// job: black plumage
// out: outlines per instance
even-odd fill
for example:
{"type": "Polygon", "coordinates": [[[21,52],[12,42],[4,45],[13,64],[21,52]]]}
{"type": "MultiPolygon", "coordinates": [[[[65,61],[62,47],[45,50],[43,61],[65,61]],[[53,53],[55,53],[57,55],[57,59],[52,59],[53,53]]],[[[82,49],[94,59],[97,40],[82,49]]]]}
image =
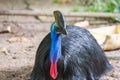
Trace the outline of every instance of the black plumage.
{"type": "MultiPolygon", "coordinates": [[[[57,65],[58,73],[56,80],[99,80],[102,75],[103,75],[112,68],[112,67],[108,61],[104,53],[104,52],[98,44],[96,40],[94,38],[90,33],[89,31],[85,29],[80,27],[67,25],[66,27],[66,31],[69,33],[66,35],[61,34],[62,36],[62,51],[61,56],[58,61],[57,65]]],[[[35,63],[31,76],[31,80],[53,80],[50,75],[49,70],[50,72],[50,62],[49,58],[50,54],[51,38],[50,34],[52,33],[48,33],[48,34],[42,41],[38,48],[36,56],[35,63]]]]}

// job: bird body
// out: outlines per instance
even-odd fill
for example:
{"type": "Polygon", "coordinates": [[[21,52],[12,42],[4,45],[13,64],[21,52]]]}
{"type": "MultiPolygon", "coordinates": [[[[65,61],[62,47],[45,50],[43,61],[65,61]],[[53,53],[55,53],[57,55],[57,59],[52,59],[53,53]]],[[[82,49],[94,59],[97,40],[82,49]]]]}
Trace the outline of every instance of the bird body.
{"type": "MultiPolygon", "coordinates": [[[[35,63],[31,76],[31,80],[99,80],[102,75],[103,75],[112,68],[112,67],[108,61],[103,51],[95,39],[90,33],[89,31],[85,29],[80,27],[67,25],[68,26],[64,27],[67,32],[67,35],[61,34],[56,32],[54,33],[55,29],[56,30],[54,27],[56,26],[56,29],[59,24],[53,23],[51,27],[51,30],[53,30],[53,32],[52,31],[44,38],[39,46],[37,51],[35,63]],[[56,68],[52,66],[53,64],[51,63],[55,63],[56,64],[56,68]],[[56,35],[56,39],[55,37],[56,35]],[[54,38],[53,36],[54,35],[54,38]]],[[[66,33],[65,31],[64,33],[66,33]]]]}

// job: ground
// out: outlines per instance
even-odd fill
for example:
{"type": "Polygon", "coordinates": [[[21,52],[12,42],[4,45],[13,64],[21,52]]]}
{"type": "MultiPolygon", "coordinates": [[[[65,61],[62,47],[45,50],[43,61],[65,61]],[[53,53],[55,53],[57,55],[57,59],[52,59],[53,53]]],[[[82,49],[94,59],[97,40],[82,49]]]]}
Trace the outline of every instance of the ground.
{"type": "MultiPolygon", "coordinates": [[[[11,30],[15,33],[0,33],[0,79],[3,80],[29,80],[29,77],[31,73],[34,63],[36,51],[41,41],[44,37],[49,31],[51,23],[49,22],[42,22],[38,20],[34,17],[10,16],[0,16],[0,32],[4,26],[5,30],[7,27],[11,27],[11,30]],[[11,42],[7,41],[11,38],[15,38],[13,37],[24,37],[28,39],[25,42],[24,39],[21,43],[20,41],[14,42],[15,41],[11,42]]],[[[101,80],[120,80],[120,49],[112,51],[106,51],[105,53],[109,59],[110,62],[113,66],[113,70],[104,76],[101,80]]],[[[26,5],[23,0],[18,0],[18,4],[16,6],[16,2],[12,2],[12,0],[7,0],[11,2],[5,2],[5,0],[0,0],[3,2],[0,2],[0,8],[3,9],[25,9],[26,7],[26,5]],[[8,4],[5,7],[4,6],[3,8],[4,4],[8,4]],[[9,5],[14,4],[11,6],[9,5]],[[23,6],[18,6],[21,5],[23,6]]],[[[49,6],[48,3],[47,5],[49,6]]],[[[47,8],[46,6],[45,8],[47,8]]]]}

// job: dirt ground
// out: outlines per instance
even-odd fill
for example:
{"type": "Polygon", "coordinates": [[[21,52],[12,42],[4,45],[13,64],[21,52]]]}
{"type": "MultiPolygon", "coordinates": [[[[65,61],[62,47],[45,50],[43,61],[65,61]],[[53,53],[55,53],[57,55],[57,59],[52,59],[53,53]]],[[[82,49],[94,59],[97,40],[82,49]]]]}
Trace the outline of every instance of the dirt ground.
{"type": "MultiPolygon", "coordinates": [[[[29,80],[30,74],[32,70],[34,63],[36,51],[39,44],[43,38],[49,31],[51,23],[47,22],[41,22],[34,17],[12,16],[0,16],[0,30],[2,30],[4,28],[11,27],[11,30],[15,33],[0,33],[0,80],[29,80]],[[18,41],[9,42],[8,40],[11,38],[15,38],[16,37],[24,37],[28,40],[24,41],[24,39],[22,42],[18,41]]],[[[101,80],[120,80],[120,48],[119,50],[109,51],[105,52],[105,53],[109,59],[111,64],[113,65],[113,70],[104,76],[101,80]]],[[[0,0],[0,9],[26,9],[27,5],[25,4],[24,0],[4,0],[0,0]],[[3,5],[7,4],[6,5],[6,6],[3,5]],[[17,3],[19,4],[16,4],[17,3]]],[[[38,5],[37,1],[36,3],[32,3],[34,4],[39,6],[40,5],[42,5],[42,3],[39,3],[38,5]]],[[[35,8],[37,6],[31,5],[29,5],[33,8],[38,9],[38,8],[39,7],[35,8]]],[[[70,9],[65,8],[66,10],[66,11],[70,9]]],[[[49,6],[51,5],[47,4],[45,5],[49,6]]],[[[52,9],[54,10],[54,6],[52,9]]],[[[51,9],[47,10],[50,11],[50,10],[51,9]]],[[[33,2],[29,2],[31,3],[33,2]]],[[[45,8],[47,8],[46,6],[45,8]]],[[[42,9],[41,7],[40,9],[42,9]]]]}
{"type": "Polygon", "coordinates": [[[1,47],[0,56],[0,80],[27,80],[23,78],[28,72],[30,75],[30,72],[33,66],[35,57],[36,50],[40,42],[44,36],[48,33],[49,29],[50,23],[34,23],[28,24],[30,23],[26,24],[28,23],[24,24],[25,23],[13,23],[4,22],[0,23],[0,25],[1,30],[3,26],[7,28],[9,25],[12,29],[12,30],[16,32],[15,34],[8,33],[0,34],[0,49],[1,47]],[[7,41],[9,39],[13,37],[23,37],[27,38],[27,40],[26,42],[22,41],[24,42],[11,42],[11,43],[7,41]],[[4,49],[5,47],[5,51],[4,49]]]}

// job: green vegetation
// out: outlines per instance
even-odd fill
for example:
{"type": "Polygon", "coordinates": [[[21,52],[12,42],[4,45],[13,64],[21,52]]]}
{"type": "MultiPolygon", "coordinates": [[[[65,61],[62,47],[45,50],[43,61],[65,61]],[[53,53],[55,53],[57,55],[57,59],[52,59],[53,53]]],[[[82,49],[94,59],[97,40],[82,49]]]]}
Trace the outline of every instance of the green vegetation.
{"type": "MultiPolygon", "coordinates": [[[[97,0],[97,2],[92,3],[88,9],[86,9],[86,11],[99,12],[109,12],[120,13],[120,0],[108,0],[110,1],[106,0],[97,0]]],[[[120,16],[119,18],[117,17],[118,18],[113,18],[114,20],[120,22],[120,16]]]]}
{"type": "MultiPolygon", "coordinates": [[[[54,3],[62,3],[66,4],[64,3],[72,4],[72,8],[73,6],[72,11],[75,12],[107,12],[120,13],[120,0],[70,0],[72,1],[66,0],[54,0],[54,3]]],[[[113,17],[113,20],[120,22],[120,17],[115,18],[117,17],[113,17]]]]}
{"type": "Polygon", "coordinates": [[[81,6],[82,7],[78,6],[74,6],[72,10],[74,12],[83,12],[87,9],[86,8],[81,6]]]}
{"type": "Polygon", "coordinates": [[[60,1],[58,0],[54,0],[54,3],[60,3],[60,1]]]}
{"type": "MultiPolygon", "coordinates": [[[[107,12],[120,13],[120,0],[97,0],[93,2],[89,5],[83,7],[85,7],[83,11],[83,8],[82,11],[89,12],[107,12]]],[[[81,7],[78,5],[79,6],[75,6],[72,11],[76,12],[81,11],[81,7]]],[[[120,17],[116,17],[118,18],[113,18],[113,20],[120,22],[120,17]]]]}

